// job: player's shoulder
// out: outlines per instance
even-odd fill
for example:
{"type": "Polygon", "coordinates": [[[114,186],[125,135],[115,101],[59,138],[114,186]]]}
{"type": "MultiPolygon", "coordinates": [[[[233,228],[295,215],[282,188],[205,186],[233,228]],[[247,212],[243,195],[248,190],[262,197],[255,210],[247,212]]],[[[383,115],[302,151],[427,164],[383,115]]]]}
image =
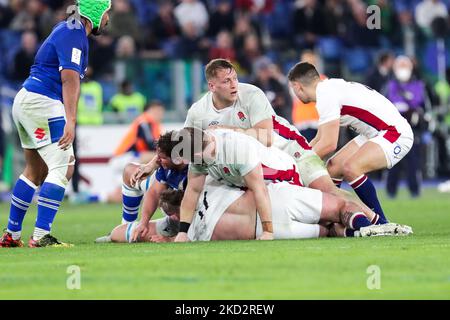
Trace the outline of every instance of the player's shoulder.
{"type": "Polygon", "coordinates": [[[207,108],[208,104],[208,99],[210,98],[210,94],[211,94],[209,91],[204,94],[203,95],[202,97],[192,104],[188,111],[188,112],[192,113],[193,112],[201,112],[205,110],[207,108]]]}
{"type": "Polygon", "coordinates": [[[243,96],[248,95],[259,94],[263,94],[264,96],[264,92],[261,89],[254,85],[247,83],[242,83],[240,82],[238,86],[240,95],[243,96]]]}
{"type": "Polygon", "coordinates": [[[50,36],[52,39],[63,42],[63,44],[68,44],[75,39],[78,41],[79,40],[87,41],[86,31],[81,23],[73,25],[66,21],[62,21],[54,27],[50,36]]]}

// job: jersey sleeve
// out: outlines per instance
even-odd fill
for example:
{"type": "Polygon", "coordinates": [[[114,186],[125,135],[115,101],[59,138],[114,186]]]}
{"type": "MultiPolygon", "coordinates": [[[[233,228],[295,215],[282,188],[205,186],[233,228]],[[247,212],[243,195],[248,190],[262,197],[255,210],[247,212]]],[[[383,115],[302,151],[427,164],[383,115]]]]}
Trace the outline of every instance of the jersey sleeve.
{"type": "Polygon", "coordinates": [[[73,29],[61,35],[55,39],[55,47],[57,54],[59,62],[59,70],[68,69],[73,70],[81,74],[84,72],[82,64],[83,59],[87,56],[88,53],[84,45],[85,37],[81,31],[73,29]]]}
{"type": "Polygon", "coordinates": [[[190,164],[189,167],[189,173],[191,173],[199,175],[207,175],[208,173],[208,171],[206,167],[199,165],[194,164],[190,164]]]}
{"type": "MultiPolygon", "coordinates": [[[[260,162],[260,160],[257,149],[251,142],[246,139],[241,139],[239,143],[234,145],[238,148],[236,151],[238,156],[236,158],[236,168],[239,172],[242,177],[246,175],[256,167],[260,162]]],[[[248,138],[251,139],[253,138],[248,138]]]]}
{"type": "Polygon", "coordinates": [[[197,110],[197,104],[193,104],[189,110],[188,111],[186,119],[184,125],[184,127],[193,127],[197,128],[202,129],[202,122],[200,117],[198,116],[199,114],[197,110]]]}
{"type": "Polygon", "coordinates": [[[259,89],[257,89],[250,94],[249,104],[250,124],[253,128],[257,123],[267,119],[271,119],[275,113],[269,101],[263,91],[259,89]]]}
{"type": "Polygon", "coordinates": [[[339,92],[334,88],[328,84],[323,83],[322,87],[318,87],[316,93],[317,95],[316,108],[319,115],[319,125],[335,120],[340,119],[340,113],[339,92]]]}

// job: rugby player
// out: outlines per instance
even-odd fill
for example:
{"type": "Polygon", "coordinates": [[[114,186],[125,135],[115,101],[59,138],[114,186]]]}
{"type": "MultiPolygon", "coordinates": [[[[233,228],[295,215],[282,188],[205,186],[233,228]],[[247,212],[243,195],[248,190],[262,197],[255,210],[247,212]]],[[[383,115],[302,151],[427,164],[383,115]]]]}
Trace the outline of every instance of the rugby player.
{"type": "Polygon", "coordinates": [[[77,12],[67,20],[56,25],[37,53],[29,76],[23,84],[23,88],[16,95],[12,109],[13,117],[25,155],[26,167],[13,188],[8,226],[0,240],[0,247],[19,247],[24,245],[21,239],[22,222],[31,203],[36,189],[40,186],[37,217],[34,232],[28,243],[29,247],[68,246],[50,235],[52,223],[63,199],[66,187],[72,176],[75,159],[72,144],[75,134],[76,111],[80,90],[80,81],[84,76],[88,63],[88,35],[98,35],[109,21],[110,0],[77,0],[77,12]]]}
{"type": "Polygon", "coordinates": [[[340,127],[348,127],[359,135],[349,142],[334,155],[327,163],[327,168],[331,176],[338,185],[344,180],[348,182],[362,201],[379,215],[379,223],[386,223],[387,221],[378,199],[374,185],[366,174],[373,171],[386,168],[390,169],[404,157],[412,147],[414,138],[412,129],[406,119],[402,117],[396,107],[386,98],[376,91],[364,85],[339,79],[331,79],[321,80],[319,74],[314,66],[305,62],[296,64],[289,72],[288,78],[295,95],[304,103],[315,102],[319,117],[319,124],[317,136],[310,142],[313,149],[318,156],[323,158],[336,150],[340,127]]]}

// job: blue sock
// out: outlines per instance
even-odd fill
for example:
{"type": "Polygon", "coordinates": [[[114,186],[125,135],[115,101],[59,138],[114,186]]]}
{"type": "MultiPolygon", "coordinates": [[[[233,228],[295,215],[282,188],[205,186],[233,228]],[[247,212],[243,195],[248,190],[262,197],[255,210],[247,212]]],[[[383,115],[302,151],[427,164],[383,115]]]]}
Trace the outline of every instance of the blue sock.
{"type": "Polygon", "coordinates": [[[349,223],[349,227],[354,230],[359,230],[360,228],[365,227],[372,225],[372,224],[368,218],[363,213],[359,212],[355,213],[354,213],[350,219],[349,223]]]}
{"type": "Polygon", "coordinates": [[[65,191],[65,188],[55,184],[48,182],[43,182],[38,198],[38,209],[37,218],[34,231],[33,238],[36,240],[40,238],[44,235],[50,233],[52,223],[63,199],[65,191]]]}
{"type": "Polygon", "coordinates": [[[355,191],[358,196],[362,201],[365,204],[375,212],[379,217],[377,224],[383,224],[388,222],[385,216],[378,199],[375,187],[368,177],[366,175],[362,175],[350,183],[351,186],[355,191]]]}
{"type": "Polygon", "coordinates": [[[38,186],[35,185],[23,175],[21,175],[14,186],[13,191],[11,197],[11,202],[9,219],[7,229],[7,231],[13,234],[13,239],[16,240],[20,238],[20,233],[22,229],[22,223],[25,215],[32,201],[33,196],[38,186]]]}
{"type": "Polygon", "coordinates": [[[140,204],[143,197],[143,192],[132,188],[122,184],[122,223],[126,223],[133,222],[137,220],[140,204]]]}

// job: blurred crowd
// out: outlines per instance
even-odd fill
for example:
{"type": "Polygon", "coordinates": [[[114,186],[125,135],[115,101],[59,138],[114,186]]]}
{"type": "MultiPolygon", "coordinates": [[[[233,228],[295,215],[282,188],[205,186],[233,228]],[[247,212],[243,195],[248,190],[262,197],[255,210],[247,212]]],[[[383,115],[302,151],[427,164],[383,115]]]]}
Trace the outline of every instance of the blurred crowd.
{"type": "MultiPolygon", "coordinates": [[[[103,124],[101,113],[106,110],[115,111],[128,122],[144,110],[146,103],[155,98],[144,95],[134,88],[133,79],[117,79],[117,62],[144,59],[158,60],[197,59],[203,64],[213,58],[227,58],[236,65],[241,81],[253,83],[265,91],[276,112],[291,121],[310,139],[315,133],[317,115],[313,106],[303,106],[290,95],[285,76],[288,69],[299,60],[308,60],[316,65],[324,77],[342,77],[363,82],[390,97],[411,121],[417,121],[415,130],[419,130],[418,150],[431,139],[429,134],[433,133],[439,149],[440,175],[450,175],[447,142],[450,122],[448,110],[450,94],[450,69],[446,72],[446,65],[450,65],[450,54],[444,47],[448,41],[449,1],[445,0],[203,0],[113,0],[110,23],[104,35],[90,38],[90,68],[80,101],[81,110],[95,110],[90,114],[80,114],[80,124],[103,124]],[[115,91],[106,94],[98,80],[114,83],[115,91]],[[411,69],[408,77],[405,71],[396,72],[396,56],[410,56],[397,63],[405,70],[411,69]],[[373,16],[373,8],[379,8],[380,16],[373,16]],[[440,63],[440,57],[447,58],[447,64],[440,63]],[[445,111],[432,111],[438,105],[445,111]],[[411,90],[415,98],[409,99],[411,90]]],[[[67,8],[74,0],[0,0],[0,79],[2,86],[6,83],[18,85],[26,78],[40,44],[50,33],[54,25],[72,13],[67,8]]],[[[395,176],[391,177],[390,194],[396,195],[395,176]]],[[[418,193],[412,180],[411,185],[412,194],[418,193]]],[[[421,163],[412,163],[407,167],[418,168],[421,163]]]]}

